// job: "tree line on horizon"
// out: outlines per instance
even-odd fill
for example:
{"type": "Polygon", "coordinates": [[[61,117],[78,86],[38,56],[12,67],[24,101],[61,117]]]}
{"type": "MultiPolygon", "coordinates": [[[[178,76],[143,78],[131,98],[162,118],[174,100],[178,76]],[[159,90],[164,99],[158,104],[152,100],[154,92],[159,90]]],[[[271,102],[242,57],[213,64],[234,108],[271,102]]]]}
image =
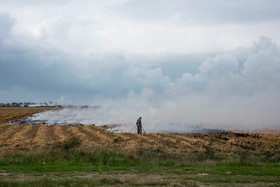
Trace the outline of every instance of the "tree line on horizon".
{"type": "Polygon", "coordinates": [[[0,107],[63,107],[60,105],[54,104],[54,103],[50,101],[49,103],[45,102],[43,103],[27,102],[18,102],[4,103],[0,103],[0,107]]]}

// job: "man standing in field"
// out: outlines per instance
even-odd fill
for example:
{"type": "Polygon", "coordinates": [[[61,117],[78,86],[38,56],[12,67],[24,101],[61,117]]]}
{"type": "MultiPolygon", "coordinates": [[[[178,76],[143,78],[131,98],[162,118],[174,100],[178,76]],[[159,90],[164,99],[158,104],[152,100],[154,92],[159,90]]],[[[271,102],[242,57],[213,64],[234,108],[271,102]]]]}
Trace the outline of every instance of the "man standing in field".
{"type": "Polygon", "coordinates": [[[142,122],[141,121],[142,117],[139,117],[136,123],[137,128],[137,132],[138,134],[142,134],[142,122]]]}

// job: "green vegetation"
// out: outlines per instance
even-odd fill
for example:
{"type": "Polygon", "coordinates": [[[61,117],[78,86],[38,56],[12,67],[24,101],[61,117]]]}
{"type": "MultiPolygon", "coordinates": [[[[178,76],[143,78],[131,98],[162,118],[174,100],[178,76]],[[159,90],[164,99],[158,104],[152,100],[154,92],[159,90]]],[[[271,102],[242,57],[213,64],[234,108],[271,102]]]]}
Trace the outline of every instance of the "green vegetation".
{"type": "Polygon", "coordinates": [[[64,151],[71,151],[77,148],[81,145],[82,141],[83,140],[79,137],[71,137],[62,142],[58,142],[54,144],[53,149],[53,150],[64,151]]]}
{"type": "Polygon", "coordinates": [[[270,185],[275,186],[279,186],[280,176],[280,165],[279,161],[275,160],[262,161],[256,157],[248,156],[248,152],[240,152],[239,158],[231,158],[223,159],[215,157],[215,151],[212,146],[211,141],[205,148],[205,153],[202,155],[179,155],[164,154],[164,149],[145,149],[140,145],[136,152],[123,151],[119,148],[105,147],[96,150],[86,151],[79,149],[83,139],[79,137],[71,137],[63,142],[59,142],[53,145],[53,149],[47,153],[6,154],[0,155],[0,187],[5,186],[104,186],[109,185],[132,186],[167,186],[171,185],[192,186],[198,186],[201,184],[209,185],[236,186],[245,186],[249,185],[264,186],[270,185]]]}

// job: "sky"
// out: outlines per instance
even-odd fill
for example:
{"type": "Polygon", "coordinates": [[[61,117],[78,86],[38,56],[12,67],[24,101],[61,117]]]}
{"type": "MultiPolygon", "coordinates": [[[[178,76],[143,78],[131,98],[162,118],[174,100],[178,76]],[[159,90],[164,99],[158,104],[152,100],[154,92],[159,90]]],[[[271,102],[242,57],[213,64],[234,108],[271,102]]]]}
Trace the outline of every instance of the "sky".
{"type": "Polygon", "coordinates": [[[280,0],[237,0],[233,1],[219,0],[204,1],[200,0],[58,0],[39,1],[35,0],[0,0],[0,102],[46,102],[51,101],[61,104],[101,105],[108,114],[108,118],[120,123],[132,123],[141,115],[145,123],[156,128],[156,124],[170,123],[194,125],[203,125],[211,127],[255,127],[279,126],[280,94],[280,0]]]}

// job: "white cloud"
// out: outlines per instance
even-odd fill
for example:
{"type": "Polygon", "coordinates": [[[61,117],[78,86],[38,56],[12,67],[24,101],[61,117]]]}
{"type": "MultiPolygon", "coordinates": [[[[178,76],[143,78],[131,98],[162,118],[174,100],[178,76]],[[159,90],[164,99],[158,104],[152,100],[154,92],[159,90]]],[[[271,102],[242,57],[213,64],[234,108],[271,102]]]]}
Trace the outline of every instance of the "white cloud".
{"type": "Polygon", "coordinates": [[[237,1],[229,3],[223,3],[217,0],[210,3],[198,3],[198,1],[159,1],[155,0],[151,1],[126,0],[110,1],[72,1],[55,1],[36,3],[32,1],[25,1],[25,3],[18,1],[7,2],[5,1],[1,3],[0,10],[8,13],[17,20],[13,30],[14,38],[13,42],[17,44],[18,40],[27,45],[34,45],[45,46],[61,49],[70,53],[82,55],[92,53],[106,54],[107,53],[130,53],[147,54],[176,53],[194,53],[226,51],[233,49],[239,46],[249,46],[255,39],[261,35],[265,35],[277,42],[280,42],[279,31],[280,33],[280,18],[278,2],[273,0],[268,1],[258,0],[258,3],[250,1],[237,1]]]}

